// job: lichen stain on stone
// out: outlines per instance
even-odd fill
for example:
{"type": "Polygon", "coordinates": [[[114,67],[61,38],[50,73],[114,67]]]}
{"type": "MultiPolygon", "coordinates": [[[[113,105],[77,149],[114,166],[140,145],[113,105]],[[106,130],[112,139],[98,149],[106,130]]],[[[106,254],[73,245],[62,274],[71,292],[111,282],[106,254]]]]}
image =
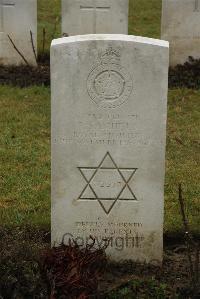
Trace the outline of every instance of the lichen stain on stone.
{"type": "Polygon", "coordinates": [[[143,245],[144,253],[149,256],[149,261],[151,264],[155,264],[155,260],[157,265],[161,265],[160,256],[161,251],[162,253],[162,248],[159,248],[157,240],[161,238],[160,237],[157,233],[153,231],[154,232],[149,233],[149,234],[144,240],[143,245]]]}
{"type": "Polygon", "coordinates": [[[147,246],[152,246],[154,244],[156,237],[156,232],[151,232],[153,233],[150,233],[146,241],[147,245],[146,243],[147,246]]]}
{"type": "Polygon", "coordinates": [[[72,201],[72,205],[74,206],[78,206],[78,201],[75,197],[72,201]]]}

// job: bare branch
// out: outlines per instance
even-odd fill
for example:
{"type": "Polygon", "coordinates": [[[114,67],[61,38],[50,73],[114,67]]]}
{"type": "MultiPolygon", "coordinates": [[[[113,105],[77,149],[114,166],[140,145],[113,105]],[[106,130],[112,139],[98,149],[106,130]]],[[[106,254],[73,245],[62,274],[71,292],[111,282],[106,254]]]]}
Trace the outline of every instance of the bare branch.
{"type": "Polygon", "coordinates": [[[184,200],[182,194],[182,187],[180,183],[179,186],[179,200],[181,211],[182,218],[185,231],[185,240],[187,248],[187,252],[190,270],[191,282],[193,286],[193,290],[195,294],[199,280],[199,250],[198,245],[193,239],[189,231],[189,227],[188,220],[186,216],[185,209],[185,205],[184,200]],[[192,248],[195,252],[194,262],[193,263],[192,254],[192,248]]]}
{"type": "Polygon", "coordinates": [[[46,36],[46,31],[44,27],[43,30],[43,35],[42,48],[42,54],[44,55],[45,50],[46,36]]]}
{"type": "Polygon", "coordinates": [[[57,24],[59,20],[60,19],[56,18],[54,24],[54,29],[52,33],[52,39],[54,39],[56,34],[57,26],[57,24]]]}
{"type": "Polygon", "coordinates": [[[33,38],[33,34],[31,30],[30,31],[31,40],[32,48],[34,55],[36,63],[37,64],[38,64],[37,59],[37,55],[35,50],[33,38]]]}
{"type": "Polygon", "coordinates": [[[27,60],[26,59],[16,46],[13,41],[9,35],[10,34],[7,35],[9,39],[13,46],[13,47],[16,51],[21,57],[28,66],[30,66],[27,60]]]}
{"type": "Polygon", "coordinates": [[[200,258],[199,260],[200,256],[200,250],[198,244],[197,245],[196,249],[195,264],[195,270],[196,278],[195,276],[196,284],[197,286],[199,283],[199,272],[200,258]]]}
{"type": "Polygon", "coordinates": [[[179,200],[181,211],[182,218],[186,234],[187,232],[188,234],[189,228],[189,227],[185,213],[185,209],[184,200],[182,196],[182,187],[180,183],[179,186],[179,200]]]}

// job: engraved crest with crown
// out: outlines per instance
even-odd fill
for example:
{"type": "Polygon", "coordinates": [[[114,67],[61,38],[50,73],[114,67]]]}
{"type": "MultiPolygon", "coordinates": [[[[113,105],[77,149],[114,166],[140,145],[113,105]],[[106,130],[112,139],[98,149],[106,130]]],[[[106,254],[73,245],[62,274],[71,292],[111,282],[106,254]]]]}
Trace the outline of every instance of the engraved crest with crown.
{"type": "Polygon", "coordinates": [[[132,91],[133,86],[132,79],[125,68],[120,64],[121,60],[121,56],[120,51],[110,47],[100,55],[100,62],[91,72],[88,77],[87,82],[87,87],[89,95],[94,102],[99,106],[103,108],[115,108],[119,106],[125,102],[129,97],[132,91]]]}

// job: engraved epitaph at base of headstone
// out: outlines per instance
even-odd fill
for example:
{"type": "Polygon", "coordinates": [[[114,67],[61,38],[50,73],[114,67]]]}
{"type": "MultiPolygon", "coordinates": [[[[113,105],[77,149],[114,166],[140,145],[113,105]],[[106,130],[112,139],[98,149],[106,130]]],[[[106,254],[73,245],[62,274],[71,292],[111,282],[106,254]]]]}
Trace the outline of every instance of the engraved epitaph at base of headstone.
{"type": "Polygon", "coordinates": [[[200,0],[163,0],[162,15],[162,30],[161,36],[163,40],[169,41],[170,45],[170,65],[173,66],[185,63],[190,55],[196,59],[200,58],[200,0]]]}
{"type": "Polygon", "coordinates": [[[22,54],[26,59],[30,65],[35,65],[36,63],[32,46],[31,39],[30,30],[33,35],[33,42],[36,52],[37,50],[37,0],[0,0],[0,63],[7,65],[17,65],[24,64],[24,61],[14,48],[8,37],[8,34],[12,40],[17,48],[22,54]]]}
{"type": "Polygon", "coordinates": [[[162,260],[163,212],[165,152],[167,106],[167,92],[169,53],[168,42],[146,38],[123,35],[82,35],[52,41],[51,54],[52,104],[52,244],[59,244],[63,239],[66,244],[71,239],[75,240],[81,245],[86,246],[89,241],[90,235],[94,237],[97,243],[103,245],[108,244],[107,253],[113,260],[129,259],[161,264],[162,260]]]}
{"type": "Polygon", "coordinates": [[[129,0],[62,0],[62,32],[69,36],[73,35],[88,34],[104,33],[123,34],[128,34],[128,12],[129,0]]]}

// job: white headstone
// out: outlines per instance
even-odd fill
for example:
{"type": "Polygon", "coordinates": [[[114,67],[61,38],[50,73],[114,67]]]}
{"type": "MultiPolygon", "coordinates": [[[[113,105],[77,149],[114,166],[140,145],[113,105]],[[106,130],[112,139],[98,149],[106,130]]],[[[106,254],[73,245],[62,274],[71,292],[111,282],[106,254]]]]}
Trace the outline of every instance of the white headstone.
{"type": "Polygon", "coordinates": [[[62,32],[70,36],[72,35],[89,34],[103,33],[116,34],[128,34],[128,10],[129,0],[62,0],[62,32]]]}
{"type": "Polygon", "coordinates": [[[187,61],[189,56],[196,58],[200,58],[200,0],[163,0],[162,19],[162,39],[169,41],[170,45],[170,65],[174,66],[178,64],[182,64],[187,61]]]}
{"type": "Polygon", "coordinates": [[[17,65],[25,63],[23,60],[14,48],[11,42],[8,37],[8,34],[15,45],[29,63],[34,65],[36,63],[31,42],[31,38],[30,31],[32,31],[33,37],[33,41],[36,52],[37,50],[37,0],[0,0],[0,63],[8,65],[10,64],[17,65]]]}
{"type": "Polygon", "coordinates": [[[104,244],[106,238],[108,243],[107,253],[115,260],[126,259],[160,263],[162,259],[163,215],[163,203],[165,163],[165,149],[167,106],[168,68],[168,42],[146,38],[123,35],[83,35],[53,40],[51,51],[52,107],[52,244],[61,242],[64,235],[64,240],[67,244],[69,238],[74,239],[81,245],[86,245],[89,235],[93,236],[98,244],[104,244]]]}

